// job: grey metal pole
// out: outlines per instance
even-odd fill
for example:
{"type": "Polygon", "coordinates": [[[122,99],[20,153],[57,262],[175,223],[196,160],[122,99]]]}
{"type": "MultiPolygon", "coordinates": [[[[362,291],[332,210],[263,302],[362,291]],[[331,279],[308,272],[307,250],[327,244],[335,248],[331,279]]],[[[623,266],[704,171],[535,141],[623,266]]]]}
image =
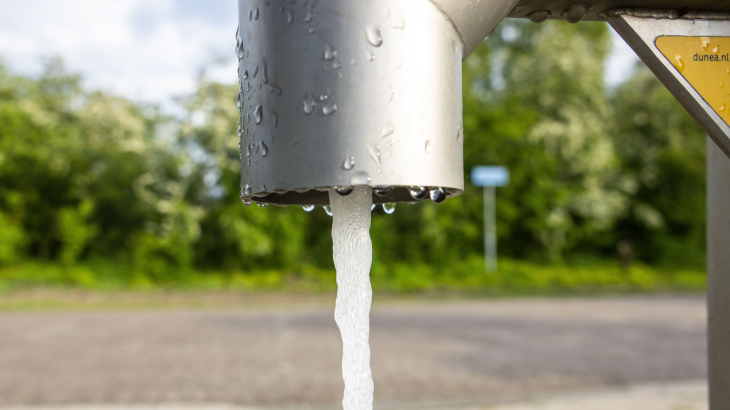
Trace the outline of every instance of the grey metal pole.
{"type": "Polygon", "coordinates": [[[497,249],[496,226],[495,186],[486,186],[483,188],[484,198],[484,219],[485,241],[485,268],[487,272],[494,272],[497,268],[497,249]]]}
{"type": "Polygon", "coordinates": [[[708,136],[707,144],[707,266],[708,340],[709,401],[711,410],[721,410],[730,409],[730,160],[720,148],[708,136]]]}

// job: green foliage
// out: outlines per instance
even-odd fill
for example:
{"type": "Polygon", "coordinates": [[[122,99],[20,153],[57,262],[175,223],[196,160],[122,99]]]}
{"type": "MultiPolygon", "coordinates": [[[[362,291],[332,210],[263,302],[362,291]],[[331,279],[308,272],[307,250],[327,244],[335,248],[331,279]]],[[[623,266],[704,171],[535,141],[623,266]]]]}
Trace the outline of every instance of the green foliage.
{"type": "MultiPolygon", "coordinates": [[[[399,205],[394,215],[374,211],[371,232],[374,245],[373,283],[376,288],[401,292],[490,288],[496,292],[551,291],[697,287],[704,260],[705,137],[701,130],[645,67],[639,66],[632,78],[613,91],[603,84],[603,66],[610,46],[606,24],[549,21],[539,25],[520,20],[507,20],[464,61],[463,74],[465,172],[477,165],[505,165],[511,170],[510,184],[497,190],[497,227],[500,255],[507,258],[496,275],[482,274],[482,191],[467,182],[464,194],[440,204],[399,205]],[[638,261],[628,273],[616,268],[616,245],[629,242],[638,261]],[[689,274],[663,274],[643,263],[687,266],[689,274]],[[574,265],[580,260],[604,260],[586,265],[574,265]]],[[[40,78],[17,77],[0,65],[0,264],[4,266],[0,285],[56,284],[94,288],[189,286],[212,288],[330,290],[334,288],[330,218],[320,209],[308,214],[297,207],[244,208],[239,200],[240,178],[236,85],[213,83],[200,76],[196,93],[180,100],[186,114],[181,118],[166,117],[156,108],[81,87],[80,77],[67,73],[59,60],[50,60],[40,78]]]]}

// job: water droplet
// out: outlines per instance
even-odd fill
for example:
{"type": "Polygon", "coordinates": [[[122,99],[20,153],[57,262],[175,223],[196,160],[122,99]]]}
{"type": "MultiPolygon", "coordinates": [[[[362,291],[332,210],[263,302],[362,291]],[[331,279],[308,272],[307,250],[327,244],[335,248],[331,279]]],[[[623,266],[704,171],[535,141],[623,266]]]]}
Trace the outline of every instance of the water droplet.
{"type": "Polygon", "coordinates": [[[338,186],[334,187],[335,190],[339,195],[344,196],[348,195],[353,191],[354,187],[349,186],[341,187],[336,187],[338,186]]]}
{"type": "Polygon", "coordinates": [[[235,33],[235,38],[237,42],[237,44],[240,40],[240,35],[239,37],[240,31],[240,26],[237,26],[236,35],[235,33]]]}
{"type": "Polygon", "coordinates": [[[683,72],[686,66],[682,59],[680,54],[676,54],[672,63],[677,70],[681,73],[683,72]]]}
{"type": "Polygon", "coordinates": [[[316,207],[313,205],[305,205],[301,207],[303,208],[302,209],[307,212],[311,212],[316,207]]]}
{"type": "Polygon", "coordinates": [[[719,53],[720,47],[718,44],[717,46],[715,46],[712,50],[711,49],[712,53],[717,54],[719,53]]]}
{"type": "Polygon", "coordinates": [[[550,16],[551,12],[547,10],[541,10],[530,13],[527,16],[532,22],[537,23],[541,23],[543,22],[550,16]]]}
{"type": "Polygon", "coordinates": [[[428,190],[426,187],[420,186],[412,186],[410,187],[409,188],[409,192],[412,197],[417,200],[421,200],[426,198],[428,194],[428,190]]]}
{"type": "Polygon", "coordinates": [[[371,213],[376,207],[376,206],[374,203],[371,207],[371,213]]]}
{"type": "Polygon", "coordinates": [[[261,155],[265,158],[268,152],[268,148],[263,141],[260,141],[259,143],[261,155]]]}
{"type": "Polygon", "coordinates": [[[334,69],[338,69],[342,67],[342,64],[338,61],[334,61],[332,65],[333,70],[334,69]]]}
{"type": "Polygon", "coordinates": [[[249,144],[247,144],[246,147],[246,156],[249,157],[250,157],[251,153],[251,148],[249,144]]]}
{"type": "Polygon", "coordinates": [[[431,144],[430,139],[425,142],[425,150],[426,154],[429,154],[431,150],[431,144]]]}
{"type": "Polygon", "coordinates": [[[565,10],[564,15],[567,21],[571,23],[576,23],[583,19],[587,10],[586,5],[577,3],[579,4],[574,4],[570,6],[565,10]]]}
{"type": "Polygon", "coordinates": [[[260,124],[262,120],[262,105],[258,105],[255,110],[254,113],[255,124],[260,124]]]}
{"type": "Polygon", "coordinates": [[[252,21],[253,19],[253,10],[250,10],[249,13],[249,20],[252,21]]]}
{"type": "Polygon", "coordinates": [[[268,77],[268,70],[267,61],[264,57],[263,64],[264,68],[263,69],[263,80],[264,84],[267,84],[269,80],[268,77]]]}
{"type": "Polygon", "coordinates": [[[701,47],[703,51],[706,51],[708,47],[709,47],[711,42],[710,37],[701,37],[701,47]]]}
{"type": "Polygon", "coordinates": [[[335,103],[328,103],[330,104],[326,104],[322,107],[322,111],[325,116],[328,116],[332,114],[337,111],[337,107],[335,103]]]}
{"type": "Polygon", "coordinates": [[[272,110],[269,114],[275,127],[278,127],[278,114],[277,112],[272,110]]]}
{"type": "Polygon", "coordinates": [[[307,7],[305,16],[304,21],[306,22],[310,22],[313,20],[314,16],[314,14],[313,7],[307,7]]]}
{"type": "Polygon", "coordinates": [[[309,34],[314,34],[316,31],[316,29],[314,28],[310,28],[308,31],[309,34]]]}
{"type": "Polygon", "coordinates": [[[350,180],[350,184],[354,186],[363,185],[367,185],[370,183],[371,179],[368,173],[363,171],[359,171],[354,174],[353,175],[350,180]]]}
{"type": "MultiPolygon", "coordinates": [[[[356,58],[352,58],[350,61],[351,66],[352,65],[356,65],[356,58]]],[[[728,72],[730,73],[730,69],[727,70],[729,70],[728,72]]]]}
{"type": "Polygon", "coordinates": [[[249,198],[241,198],[242,202],[245,207],[250,207],[252,205],[253,201],[249,198]]]}
{"type": "Polygon", "coordinates": [[[254,69],[253,74],[253,78],[256,78],[257,74],[258,74],[259,70],[258,66],[255,66],[254,69]]]}
{"type": "Polygon", "coordinates": [[[241,43],[237,44],[236,50],[236,54],[239,61],[243,59],[244,55],[244,49],[242,41],[241,43]]]}
{"type": "Polygon", "coordinates": [[[388,195],[393,191],[393,187],[391,186],[378,186],[373,189],[374,193],[378,196],[383,197],[388,195]]]}
{"type": "Polygon", "coordinates": [[[243,74],[243,79],[247,79],[249,75],[247,70],[245,70],[243,74]]]}
{"type": "Polygon", "coordinates": [[[257,205],[262,208],[264,208],[268,206],[268,204],[266,203],[257,202],[257,205]]]}
{"type": "Polygon", "coordinates": [[[463,125],[460,124],[458,128],[457,126],[457,130],[456,139],[459,144],[463,143],[463,125]]]}
{"type": "Polygon", "coordinates": [[[393,214],[395,211],[395,203],[385,203],[381,206],[383,206],[383,209],[386,214],[393,214]]]}
{"type": "Polygon", "coordinates": [[[368,51],[366,52],[367,60],[367,61],[371,62],[374,61],[375,57],[375,56],[372,52],[368,51]]]}
{"type": "Polygon", "coordinates": [[[236,98],[236,104],[239,110],[240,111],[242,104],[242,91],[239,91],[236,98]]]}
{"type": "Polygon", "coordinates": [[[378,47],[382,45],[382,39],[381,34],[379,29],[375,26],[370,25],[366,29],[366,35],[367,39],[373,46],[378,47]]]}
{"type": "Polygon", "coordinates": [[[355,163],[355,157],[351,155],[351,156],[345,158],[345,160],[343,164],[343,168],[346,170],[350,170],[354,167],[355,163]]]}
{"type": "Polygon", "coordinates": [[[372,147],[368,146],[368,151],[370,156],[376,164],[380,165],[381,163],[381,157],[380,146],[376,144],[374,147],[372,147]]]}
{"type": "Polygon", "coordinates": [[[327,215],[332,216],[333,216],[331,209],[331,207],[329,206],[324,206],[323,208],[327,215]]]}
{"type": "Polygon", "coordinates": [[[316,102],[315,96],[310,93],[307,93],[303,98],[303,109],[306,114],[309,115],[313,112],[314,108],[315,108],[316,102]]]}
{"type": "Polygon", "coordinates": [[[252,194],[252,188],[249,184],[245,184],[243,188],[243,194],[247,196],[252,194]]]}
{"type": "Polygon", "coordinates": [[[282,95],[282,90],[275,82],[271,82],[273,83],[269,84],[269,88],[270,92],[274,93],[278,95],[282,95]]]}
{"type": "Polygon", "coordinates": [[[326,61],[332,60],[336,57],[337,53],[337,51],[331,45],[327,45],[325,48],[324,52],[323,57],[326,61]]]}
{"type": "Polygon", "coordinates": [[[288,13],[287,18],[287,22],[290,26],[291,25],[294,19],[293,13],[294,12],[290,10],[288,13]]]}
{"type": "Polygon", "coordinates": [[[282,6],[280,6],[278,9],[279,12],[282,12],[286,9],[282,6]]]}
{"type": "Polygon", "coordinates": [[[386,137],[394,133],[394,129],[395,129],[394,125],[390,124],[386,124],[381,127],[380,136],[381,139],[386,137]]]}
{"type": "Polygon", "coordinates": [[[257,6],[254,11],[254,19],[257,20],[258,20],[259,16],[259,9],[257,6]]]}
{"type": "Polygon", "coordinates": [[[438,203],[442,203],[446,198],[446,193],[444,189],[439,187],[439,188],[432,189],[430,192],[430,197],[432,201],[438,204],[438,203]]]}

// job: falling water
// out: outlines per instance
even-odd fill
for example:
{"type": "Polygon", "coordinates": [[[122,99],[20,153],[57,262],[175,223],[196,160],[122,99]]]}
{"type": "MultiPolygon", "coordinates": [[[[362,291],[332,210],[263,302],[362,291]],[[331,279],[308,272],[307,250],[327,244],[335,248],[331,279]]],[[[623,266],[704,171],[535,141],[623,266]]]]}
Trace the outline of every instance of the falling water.
{"type": "Polygon", "coordinates": [[[372,298],[372,292],[369,275],[372,259],[372,244],[369,233],[371,221],[372,192],[370,187],[358,186],[345,197],[333,190],[329,190],[329,195],[333,220],[332,234],[334,263],[336,268],[337,294],[335,312],[335,320],[340,330],[343,343],[342,371],[345,384],[343,403],[344,410],[372,410],[374,388],[370,366],[369,329],[369,315],[372,298]]]}

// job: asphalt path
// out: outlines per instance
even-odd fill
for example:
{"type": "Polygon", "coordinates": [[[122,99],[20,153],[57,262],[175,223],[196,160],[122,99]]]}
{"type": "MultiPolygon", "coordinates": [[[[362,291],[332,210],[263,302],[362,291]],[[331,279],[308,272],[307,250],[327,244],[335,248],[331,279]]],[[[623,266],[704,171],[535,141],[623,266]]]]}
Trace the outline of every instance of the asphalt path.
{"type": "MultiPolygon", "coordinates": [[[[0,407],[44,405],[145,404],[218,404],[254,407],[338,408],[342,397],[341,342],[331,306],[289,308],[210,310],[0,313],[0,407]]],[[[386,303],[375,305],[371,315],[371,345],[376,407],[389,408],[408,406],[439,408],[491,403],[507,403],[562,392],[577,392],[655,384],[700,383],[706,378],[706,311],[703,297],[650,297],[386,303]]]]}

